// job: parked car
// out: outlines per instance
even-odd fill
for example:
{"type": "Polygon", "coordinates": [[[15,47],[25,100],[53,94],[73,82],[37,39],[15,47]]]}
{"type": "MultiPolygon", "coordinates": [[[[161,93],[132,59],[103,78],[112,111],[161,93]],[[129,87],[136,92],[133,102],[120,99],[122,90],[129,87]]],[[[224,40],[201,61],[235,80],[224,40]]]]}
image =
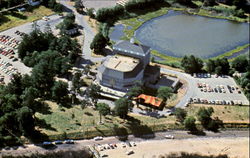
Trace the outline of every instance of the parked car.
{"type": "Polygon", "coordinates": [[[174,139],[174,136],[172,135],[165,135],[165,138],[168,139],[174,139]]]}
{"type": "Polygon", "coordinates": [[[94,138],[95,141],[103,140],[103,137],[99,136],[95,137],[94,138]]]}
{"type": "Polygon", "coordinates": [[[53,142],[54,144],[58,145],[59,144],[63,144],[63,141],[59,140],[57,140],[53,142]]]}
{"type": "Polygon", "coordinates": [[[69,140],[71,139],[67,140],[64,140],[64,143],[69,144],[74,144],[74,140],[69,140]]]}
{"type": "Polygon", "coordinates": [[[45,148],[50,148],[56,146],[51,142],[43,142],[42,146],[45,148]]]}

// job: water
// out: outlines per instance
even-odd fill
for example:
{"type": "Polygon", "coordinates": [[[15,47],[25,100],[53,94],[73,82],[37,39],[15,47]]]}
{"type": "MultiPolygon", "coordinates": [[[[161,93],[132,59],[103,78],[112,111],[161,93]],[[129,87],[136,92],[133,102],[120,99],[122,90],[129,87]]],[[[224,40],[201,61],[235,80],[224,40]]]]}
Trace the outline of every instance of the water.
{"type": "Polygon", "coordinates": [[[169,56],[178,57],[182,57],[185,55],[194,55],[203,58],[208,58],[217,56],[237,47],[238,46],[243,45],[249,43],[249,24],[245,23],[240,23],[232,22],[227,20],[211,18],[204,17],[191,15],[187,15],[180,12],[170,11],[168,14],[152,19],[143,24],[135,33],[135,36],[141,43],[151,47],[151,48],[169,56]]]}
{"type": "Polygon", "coordinates": [[[109,36],[110,39],[114,41],[119,41],[122,36],[124,36],[124,32],[123,31],[125,28],[125,26],[121,24],[117,24],[119,25],[115,25],[114,29],[109,36]]]}

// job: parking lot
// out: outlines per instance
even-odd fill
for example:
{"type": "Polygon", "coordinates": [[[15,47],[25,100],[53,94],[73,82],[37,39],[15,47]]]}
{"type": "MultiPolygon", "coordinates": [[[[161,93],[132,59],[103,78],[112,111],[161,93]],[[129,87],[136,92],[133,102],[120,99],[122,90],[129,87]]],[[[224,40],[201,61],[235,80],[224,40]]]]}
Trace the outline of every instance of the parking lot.
{"type": "Polygon", "coordinates": [[[195,78],[194,79],[196,83],[196,85],[194,88],[194,95],[191,102],[200,103],[214,104],[235,105],[249,105],[249,102],[246,97],[241,90],[237,85],[233,78],[228,76],[222,76],[224,77],[213,75],[200,75],[195,78]]]}
{"type": "MultiPolygon", "coordinates": [[[[28,67],[23,64],[18,58],[17,50],[18,46],[24,35],[30,33],[33,29],[33,24],[35,23],[31,22],[33,23],[27,23],[23,25],[18,26],[2,32],[0,32],[0,83],[7,83],[10,81],[13,74],[14,73],[29,74],[31,70],[32,69],[28,67]]],[[[45,19],[43,19],[36,21],[37,26],[41,31],[45,31],[46,26],[50,26],[53,33],[56,34],[58,33],[55,28],[57,24],[58,24],[63,20],[61,16],[57,15],[52,15],[45,19]]]]}

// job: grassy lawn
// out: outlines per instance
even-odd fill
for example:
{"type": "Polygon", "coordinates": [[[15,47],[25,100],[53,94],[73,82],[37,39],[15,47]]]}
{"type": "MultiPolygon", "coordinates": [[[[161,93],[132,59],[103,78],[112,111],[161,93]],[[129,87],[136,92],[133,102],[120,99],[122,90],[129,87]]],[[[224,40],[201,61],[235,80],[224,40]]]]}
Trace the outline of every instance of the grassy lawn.
{"type": "MultiPolygon", "coordinates": [[[[99,113],[91,108],[86,108],[82,109],[79,105],[68,108],[60,107],[56,104],[52,102],[47,102],[49,109],[46,114],[36,113],[35,115],[38,119],[40,123],[40,130],[48,135],[50,139],[64,139],[64,132],[68,136],[66,137],[76,139],[93,137],[99,135],[107,136],[114,135],[122,135],[131,134],[138,135],[147,133],[152,133],[155,131],[160,131],[168,129],[181,129],[184,127],[175,123],[176,120],[174,116],[170,116],[163,118],[155,118],[147,116],[135,114],[129,114],[129,119],[127,120],[120,119],[119,117],[110,116],[106,116],[104,124],[99,124],[99,113]]],[[[223,120],[223,122],[245,123],[249,123],[249,107],[229,106],[213,106],[215,112],[213,116],[223,120]]],[[[187,109],[189,115],[195,115],[201,105],[193,105],[189,107],[187,109]]]]}
{"type": "Polygon", "coordinates": [[[3,31],[11,28],[14,27],[24,24],[28,22],[31,22],[40,19],[44,16],[46,16],[54,14],[55,13],[51,10],[43,6],[40,6],[37,8],[32,9],[34,10],[22,12],[21,13],[17,12],[13,15],[9,14],[4,15],[4,22],[1,22],[0,25],[0,31],[3,31]]]}
{"type": "Polygon", "coordinates": [[[189,115],[195,116],[201,106],[206,107],[206,108],[211,107],[214,109],[213,117],[217,117],[222,120],[226,123],[249,123],[249,106],[235,106],[211,105],[205,105],[195,104],[197,105],[192,105],[187,108],[188,114],[189,115]]]}

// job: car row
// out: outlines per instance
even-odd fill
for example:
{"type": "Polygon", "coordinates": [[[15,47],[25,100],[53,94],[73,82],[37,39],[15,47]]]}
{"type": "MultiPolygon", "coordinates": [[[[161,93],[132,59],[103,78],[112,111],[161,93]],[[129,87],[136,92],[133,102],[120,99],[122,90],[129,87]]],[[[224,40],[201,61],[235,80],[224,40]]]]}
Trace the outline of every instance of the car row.
{"type": "Polygon", "coordinates": [[[63,140],[65,141],[59,140],[57,140],[52,142],[46,141],[42,143],[42,146],[46,147],[55,146],[53,145],[67,144],[74,144],[74,140],[68,139],[70,140],[63,140]]]}
{"type": "Polygon", "coordinates": [[[204,92],[213,92],[213,90],[210,85],[209,85],[205,83],[197,83],[197,87],[200,88],[201,91],[204,92]]]}
{"type": "Polygon", "coordinates": [[[13,37],[6,35],[0,35],[0,42],[4,44],[13,48],[17,48],[20,43],[21,42],[17,40],[13,37]]]}
{"type": "Polygon", "coordinates": [[[242,105],[246,103],[244,103],[240,100],[209,100],[202,98],[190,98],[189,101],[189,103],[194,103],[209,104],[224,105],[242,105]]]}
{"type": "Polygon", "coordinates": [[[109,149],[113,149],[117,148],[117,146],[114,142],[113,144],[109,144],[99,145],[97,147],[99,151],[108,150],[109,149]]]}
{"type": "Polygon", "coordinates": [[[21,32],[18,30],[16,30],[15,33],[16,34],[22,37],[23,36],[27,34],[23,32],[21,32]]]}
{"type": "Polygon", "coordinates": [[[15,68],[14,68],[12,64],[3,60],[0,60],[0,71],[4,72],[6,74],[11,77],[12,77],[12,74],[17,73],[18,73],[18,70],[15,68]]]}
{"type": "Polygon", "coordinates": [[[196,78],[211,78],[211,74],[209,73],[194,73],[193,77],[194,76],[196,78]]]}
{"type": "Polygon", "coordinates": [[[8,48],[5,46],[1,44],[0,45],[0,54],[1,54],[9,58],[10,59],[14,58],[14,54],[15,54],[13,49],[9,48],[8,48]]]}

